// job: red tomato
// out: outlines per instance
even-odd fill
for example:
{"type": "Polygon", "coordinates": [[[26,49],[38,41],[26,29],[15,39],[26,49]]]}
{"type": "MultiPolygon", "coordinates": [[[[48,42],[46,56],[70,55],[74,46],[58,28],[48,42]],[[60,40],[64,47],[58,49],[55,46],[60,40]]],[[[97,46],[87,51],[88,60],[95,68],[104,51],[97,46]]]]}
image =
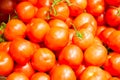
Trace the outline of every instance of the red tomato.
{"type": "Polygon", "coordinates": [[[15,61],[19,64],[24,65],[30,60],[33,54],[34,50],[34,48],[31,42],[27,40],[20,38],[16,38],[18,39],[13,40],[10,45],[10,51],[9,49],[10,53],[10,54],[15,61]]]}
{"type": "Polygon", "coordinates": [[[70,11],[70,16],[77,16],[83,12],[87,6],[87,0],[68,0],[71,2],[68,2],[68,4],[70,11]]]}
{"type": "Polygon", "coordinates": [[[110,7],[110,9],[109,7],[105,13],[105,19],[107,24],[112,27],[118,27],[120,24],[120,18],[119,14],[120,16],[119,10],[120,12],[120,7],[110,7]]]}
{"type": "Polygon", "coordinates": [[[6,27],[4,31],[4,36],[6,39],[11,41],[12,40],[16,38],[24,38],[26,34],[26,31],[27,27],[26,26],[21,20],[17,19],[11,19],[6,25],[6,27]]]}
{"type": "Polygon", "coordinates": [[[10,43],[12,42],[1,42],[0,45],[0,51],[9,52],[10,43]]]}
{"type": "Polygon", "coordinates": [[[24,65],[22,65],[16,64],[14,68],[14,72],[23,73],[24,74],[29,78],[35,73],[34,69],[32,67],[31,63],[29,62],[24,65]]]}
{"type": "Polygon", "coordinates": [[[93,15],[94,16],[98,16],[102,14],[103,13],[104,13],[105,8],[105,4],[104,0],[87,0],[87,9],[86,7],[87,12],[93,15]]]}
{"type": "Polygon", "coordinates": [[[120,6],[120,0],[105,0],[107,4],[109,4],[111,6],[120,6]]]}
{"type": "Polygon", "coordinates": [[[3,76],[8,76],[12,71],[14,67],[14,62],[10,55],[8,53],[1,51],[0,52],[0,75],[3,76]]]}
{"type": "Polygon", "coordinates": [[[34,17],[36,13],[36,11],[35,7],[32,5],[33,4],[27,1],[23,1],[25,2],[20,2],[16,7],[16,11],[19,18],[24,22],[28,22],[34,17]]]}
{"type": "Polygon", "coordinates": [[[100,67],[94,66],[90,66],[85,69],[80,77],[80,80],[98,80],[96,79],[103,80],[108,80],[106,75],[104,71],[104,69],[103,71],[100,67]]]}
{"type": "Polygon", "coordinates": [[[50,76],[46,73],[40,72],[35,72],[37,73],[33,74],[30,80],[50,80],[50,76]]]}
{"type": "Polygon", "coordinates": [[[50,27],[46,21],[40,18],[34,18],[31,20],[32,21],[28,23],[27,28],[27,32],[26,30],[27,35],[30,40],[30,41],[38,43],[38,42],[42,42],[43,41],[46,34],[50,29],[50,27]]]}
{"type": "Polygon", "coordinates": [[[51,76],[51,80],[76,80],[76,77],[74,72],[71,67],[70,67],[66,65],[62,65],[55,67],[55,68],[52,73],[51,76]]]}
{"type": "Polygon", "coordinates": [[[38,0],[37,7],[39,8],[45,6],[50,7],[51,4],[53,0],[38,0]]]}
{"type": "Polygon", "coordinates": [[[98,66],[102,66],[105,62],[107,58],[107,53],[108,53],[107,49],[102,45],[94,44],[92,45],[85,50],[84,55],[84,60],[86,64],[87,65],[98,66]]]}
{"type": "Polygon", "coordinates": [[[29,80],[27,76],[21,73],[15,72],[12,73],[8,76],[6,80],[29,80]]]}
{"type": "Polygon", "coordinates": [[[46,34],[45,39],[44,41],[46,46],[50,49],[56,51],[60,50],[67,45],[69,38],[69,34],[68,29],[67,29],[60,27],[52,27],[48,33],[46,34]]]}
{"type": "Polygon", "coordinates": [[[31,63],[34,69],[38,71],[46,72],[50,70],[55,64],[56,60],[55,56],[53,52],[47,48],[39,48],[34,54],[32,58],[31,63]]]}
{"type": "Polygon", "coordinates": [[[92,33],[86,29],[80,29],[79,31],[75,31],[77,32],[73,35],[72,42],[83,50],[87,49],[93,42],[94,41],[94,37],[92,33]]]}
{"type": "Polygon", "coordinates": [[[73,44],[71,44],[63,48],[59,55],[58,60],[60,64],[64,64],[68,65],[74,69],[79,67],[78,66],[82,63],[83,59],[83,53],[81,49],[77,46],[73,44]]]}
{"type": "Polygon", "coordinates": [[[94,16],[88,13],[82,13],[78,15],[73,21],[74,26],[78,29],[79,28],[86,23],[90,23],[91,25],[96,27],[97,25],[97,23],[94,17],[92,17],[94,16]]]}
{"type": "Polygon", "coordinates": [[[104,13],[100,14],[100,15],[95,17],[97,22],[97,25],[100,26],[105,25],[105,18],[104,20],[105,14],[104,13]]]}

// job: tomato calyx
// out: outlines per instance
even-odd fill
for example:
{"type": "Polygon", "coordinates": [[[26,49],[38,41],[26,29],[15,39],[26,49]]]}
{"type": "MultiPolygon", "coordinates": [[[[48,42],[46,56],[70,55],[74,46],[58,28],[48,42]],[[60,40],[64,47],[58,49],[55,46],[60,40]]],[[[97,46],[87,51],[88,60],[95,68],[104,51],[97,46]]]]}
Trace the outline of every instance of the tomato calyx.
{"type": "Polygon", "coordinates": [[[2,22],[0,25],[0,42],[4,42],[5,40],[3,36],[4,30],[6,26],[6,23],[2,22]]]}
{"type": "Polygon", "coordinates": [[[55,5],[56,5],[63,0],[53,0],[53,2],[51,6],[51,8],[53,11],[54,15],[57,15],[57,10],[56,12],[55,5]]]}
{"type": "Polygon", "coordinates": [[[118,11],[117,16],[120,16],[120,9],[116,10],[118,11]]]}

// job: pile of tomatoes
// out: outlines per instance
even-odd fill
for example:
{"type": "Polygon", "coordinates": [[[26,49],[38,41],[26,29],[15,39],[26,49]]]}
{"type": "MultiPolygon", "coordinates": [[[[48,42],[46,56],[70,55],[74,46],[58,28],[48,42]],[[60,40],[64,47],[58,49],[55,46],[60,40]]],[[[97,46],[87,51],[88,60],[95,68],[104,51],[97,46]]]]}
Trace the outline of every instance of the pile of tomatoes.
{"type": "Polygon", "coordinates": [[[0,15],[1,18],[0,33],[0,76],[5,78],[7,80],[120,80],[120,0],[14,0],[5,0],[0,3],[5,4],[0,6],[0,10],[1,14],[0,15]],[[3,15],[8,15],[4,20],[3,15]],[[10,5],[4,5],[8,3],[10,5]]]}

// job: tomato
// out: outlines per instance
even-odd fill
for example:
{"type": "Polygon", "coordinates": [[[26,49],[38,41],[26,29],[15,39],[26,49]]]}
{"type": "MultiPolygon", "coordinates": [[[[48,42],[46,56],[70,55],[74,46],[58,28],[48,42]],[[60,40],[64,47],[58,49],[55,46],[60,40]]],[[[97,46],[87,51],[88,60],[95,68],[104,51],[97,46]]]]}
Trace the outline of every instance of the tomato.
{"type": "Polygon", "coordinates": [[[50,76],[46,73],[40,72],[35,72],[37,73],[33,74],[30,80],[50,80],[50,76]]]}
{"type": "Polygon", "coordinates": [[[94,17],[92,17],[94,16],[88,13],[84,13],[84,12],[80,14],[73,20],[74,27],[75,26],[77,29],[86,23],[90,23],[91,25],[96,27],[97,25],[97,23],[94,17]]]}
{"type": "Polygon", "coordinates": [[[86,29],[79,29],[81,30],[77,31],[76,32],[73,36],[72,41],[74,44],[78,46],[83,50],[87,49],[93,42],[94,41],[94,37],[92,33],[86,29]]]}
{"type": "Polygon", "coordinates": [[[16,38],[25,38],[26,32],[27,27],[26,26],[21,20],[17,19],[11,19],[6,25],[6,27],[4,31],[4,35],[5,39],[11,41],[16,38]]]}
{"type": "Polygon", "coordinates": [[[46,21],[40,18],[34,18],[31,20],[32,21],[28,23],[27,26],[27,31],[26,32],[27,36],[30,40],[31,41],[36,43],[41,42],[43,41],[44,37],[46,34],[50,29],[50,27],[46,21]]]}
{"type": "Polygon", "coordinates": [[[95,17],[96,21],[97,21],[97,25],[100,26],[105,25],[106,24],[105,19],[104,20],[105,15],[106,14],[102,13],[100,15],[95,17]]]}
{"type": "Polygon", "coordinates": [[[53,52],[47,48],[39,48],[34,54],[32,58],[31,63],[34,69],[38,71],[46,72],[50,70],[55,64],[56,60],[55,56],[53,52]]]}
{"type": "Polygon", "coordinates": [[[116,77],[112,77],[108,80],[120,80],[120,78],[116,77]]]}
{"type": "Polygon", "coordinates": [[[25,2],[20,2],[16,7],[16,11],[19,18],[24,22],[28,22],[34,17],[36,13],[36,11],[35,7],[32,5],[33,4],[27,1],[23,1],[25,2]]]}
{"type": "Polygon", "coordinates": [[[86,65],[98,66],[102,66],[105,62],[107,58],[107,53],[108,53],[107,49],[102,45],[94,44],[92,45],[85,50],[84,54],[84,58],[86,65]]]}
{"type": "Polygon", "coordinates": [[[120,15],[119,17],[120,12],[119,14],[120,7],[110,7],[110,9],[109,7],[105,13],[105,20],[108,25],[112,27],[118,27],[120,24],[120,15]]]}
{"type": "Polygon", "coordinates": [[[87,0],[69,0],[70,2],[68,4],[70,11],[70,16],[77,16],[83,12],[87,6],[87,0]]]}
{"type": "Polygon", "coordinates": [[[106,29],[106,26],[98,26],[96,32],[96,36],[99,36],[101,32],[105,29],[106,29]]]}
{"type": "Polygon", "coordinates": [[[50,7],[53,0],[38,0],[37,5],[38,8],[45,6],[50,7]]]}
{"type": "Polygon", "coordinates": [[[108,5],[113,6],[120,6],[120,1],[118,0],[105,0],[108,5]]]}
{"type": "Polygon", "coordinates": [[[6,52],[2,51],[0,51],[0,75],[4,76],[8,76],[12,71],[14,67],[14,62],[10,55],[6,52]]]}
{"type": "Polygon", "coordinates": [[[80,80],[98,80],[96,79],[103,80],[108,80],[104,71],[104,69],[103,71],[100,67],[94,66],[90,66],[85,69],[80,77],[80,80]]]}
{"type": "Polygon", "coordinates": [[[101,39],[96,36],[95,35],[93,44],[97,44],[100,45],[98,44],[102,45],[103,44],[101,40],[101,39]]]}
{"type": "Polygon", "coordinates": [[[70,45],[69,45],[63,48],[59,55],[58,60],[60,64],[64,64],[68,65],[74,69],[76,68],[82,63],[83,59],[83,54],[82,50],[77,46],[72,44],[70,45]]]}
{"type": "Polygon", "coordinates": [[[68,26],[70,29],[72,26],[73,19],[70,17],[68,17],[65,21],[65,22],[68,26]]]}
{"type": "Polygon", "coordinates": [[[67,30],[69,31],[69,40],[67,45],[73,44],[72,43],[72,39],[75,33],[75,31],[76,30],[72,29],[67,30]]]}
{"type": "Polygon", "coordinates": [[[53,6],[49,9],[51,10],[50,13],[51,18],[55,18],[60,19],[65,21],[69,16],[70,12],[69,13],[69,9],[66,3],[60,2],[59,1],[57,5],[52,5],[56,2],[52,2],[54,3],[50,6],[53,6]]]}
{"type": "Polygon", "coordinates": [[[21,65],[25,65],[31,58],[33,54],[34,50],[32,43],[30,41],[20,38],[16,38],[18,39],[13,40],[10,45],[10,51],[9,49],[10,53],[10,54],[15,61],[16,62],[21,65]]]}
{"type": "Polygon", "coordinates": [[[120,42],[119,40],[120,38],[120,31],[117,30],[116,32],[116,30],[112,32],[108,38],[108,47],[109,47],[113,50],[117,52],[120,52],[120,44],[119,46],[120,42]],[[114,39],[114,40],[113,41],[113,39],[114,39]]]}
{"type": "Polygon", "coordinates": [[[24,65],[16,64],[14,68],[14,72],[23,73],[24,74],[29,78],[35,73],[34,69],[32,67],[31,63],[29,62],[24,65]]]}
{"type": "Polygon", "coordinates": [[[68,29],[67,29],[60,27],[52,27],[48,33],[46,34],[44,42],[47,47],[52,50],[56,51],[60,50],[67,45],[69,38],[69,34],[68,29]]]}
{"type": "Polygon", "coordinates": [[[8,76],[6,80],[29,80],[28,77],[21,73],[15,72],[12,73],[8,76]]]}
{"type": "Polygon", "coordinates": [[[14,12],[14,8],[16,7],[16,0],[1,0],[0,7],[0,13],[6,14],[10,14],[10,13],[14,12]]]}
{"type": "Polygon", "coordinates": [[[51,27],[62,27],[68,29],[69,28],[67,24],[62,20],[58,19],[53,19],[49,21],[50,28],[51,27]]]}
{"type": "Polygon", "coordinates": [[[8,53],[9,51],[10,43],[12,42],[1,42],[0,45],[0,51],[3,51],[8,53]]]}
{"type": "Polygon", "coordinates": [[[49,7],[44,6],[40,8],[39,7],[35,15],[35,17],[40,18],[45,20],[49,20],[50,18],[49,11],[49,7]]]}
{"type": "Polygon", "coordinates": [[[55,67],[55,68],[50,76],[51,76],[51,80],[76,80],[76,77],[74,72],[71,67],[70,67],[66,65],[62,65],[55,67]]]}
{"type": "Polygon", "coordinates": [[[105,4],[104,0],[87,0],[87,9],[86,7],[87,12],[93,15],[94,16],[98,16],[104,12],[105,8],[105,4]]]}

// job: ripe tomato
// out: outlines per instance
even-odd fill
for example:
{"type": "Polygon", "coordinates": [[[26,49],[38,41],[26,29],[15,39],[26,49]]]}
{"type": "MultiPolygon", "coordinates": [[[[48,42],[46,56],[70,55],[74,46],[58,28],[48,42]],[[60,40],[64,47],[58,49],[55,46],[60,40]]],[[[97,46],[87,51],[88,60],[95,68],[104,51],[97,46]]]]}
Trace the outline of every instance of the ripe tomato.
{"type": "Polygon", "coordinates": [[[70,67],[66,65],[62,65],[55,67],[55,68],[52,73],[51,76],[51,80],[76,80],[76,77],[74,72],[71,67],[70,67]]]}
{"type": "Polygon", "coordinates": [[[73,35],[72,42],[83,50],[87,49],[93,42],[94,41],[94,37],[92,33],[86,29],[80,29],[79,31],[75,31],[77,32],[73,35]]]}
{"type": "Polygon", "coordinates": [[[32,5],[33,4],[27,1],[23,1],[25,2],[20,2],[16,7],[16,11],[19,18],[24,22],[28,22],[34,17],[36,13],[36,11],[35,7],[32,5]]]}
{"type": "MultiPolygon", "coordinates": [[[[58,1],[58,4],[53,6],[52,4],[51,6],[53,7],[49,8],[51,9],[50,14],[51,18],[55,18],[60,19],[65,21],[69,16],[70,12],[69,14],[69,9],[66,3],[61,2],[59,3],[58,1]]],[[[55,3],[54,1],[53,4],[55,3]]]]}
{"type": "Polygon", "coordinates": [[[120,39],[119,41],[120,37],[120,31],[117,30],[116,32],[116,30],[112,32],[108,38],[108,46],[113,50],[117,52],[120,52],[120,44],[119,46],[120,42],[120,39]],[[113,39],[114,39],[114,40],[113,41],[113,39]]]}
{"type": "Polygon", "coordinates": [[[44,37],[46,34],[50,29],[50,27],[46,21],[40,18],[34,18],[31,20],[32,21],[28,23],[27,26],[27,31],[26,32],[27,36],[30,40],[30,41],[38,43],[38,42],[42,42],[44,38],[44,37]]]}
{"type": "Polygon", "coordinates": [[[29,78],[35,73],[34,69],[32,67],[31,63],[29,62],[24,65],[16,64],[14,68],[14,72],[23,73],[24,74],[29,78]]]}
{"type": "Polygon", "coordinates": [[[108,80],[120,80],[120,78],[116,77],[112,77],[108,80]]]}
{"type": "Polygon", "coordinates": [[[8,40],[10,41],[14,39],[19,37],[20,38],[24,38],[26,34],[26,31],[27,27],[26,26],[21,20],[17,19],[11,19],[6,25],[6,27],[4,31],[4,37],[8,40]]]}
{"type": "Polygon", "coordinates": [[[38,8],[36,15],[35,13],[35,17],[40,18],[45,20],[49,20],[50,18],[49,11],[49,7],[44,6],[40,8],[38,8]]]}
{"type": "Polygon", "coordinates": [[[1,0],[0,5],[0,13],[7,14],[9,14],[13,12],[15,7],[16,7],[16,0],[1,0]]]}
{"type": "Polygon", "coordinates": [[[3,76],[8,76],[12,71],[14,67],[14,62],[10,55],[6,52],[0,51],[0,75],[3,76]]]}
{"type": "Polygon", "coordinates": [[[73,44],[72,43],[72,39],[75,33],[75,30],[73,29],[69,29],[69,40],[67,45],[73,44]]]}
{"type": "Polygon", "coordinates": [[[49,21],[50,28],[51,27],[62,27],[68,29],[69,28],[67,24],[62,20],[58,19],[53,19],[49,21]]]}
{"type": "Polygon", "coordinates": [[[0,51],[9,52],[10,43],[12,42],[1,42],[0,45],[0,51]]]}
{"type": "Polygon", "coordinates": [[[105,29],[106,29],[106,26],[98,26],[96,32],[96,36],[99,36],[101,32],[105,29]]]}
{"type": "Polygon", "coordinates": [[[34,48],[31,42],[27,40],[20,38],[16,38],[18,39],[13,40],[10,45],[10,51],[9,49],[10,53],[10,54],[15,61],[19,64],[24,65],[30,60],[33,54],[34,50],[34,48]]]}
{"type": "Polygon", "coordinates": [[[99,80],[97,79],[102,80],[108,80],[104,71],[104,69],[103,71],[100,67],[94,66],[90,66],[85,69],[80,77],[80,80],[99,80]]]}
{"type": "Polygon", "coordinates": [[[8,76],[6,80],[29,80],[27,76],[21,73],[15,72],[12,73],[8,76]]]}
{"type": "Polygon", "coordinates": [[[105,62],[107,58],[107,52],[108,54],[107,49],[102,45],[94,44],[92,45],[85,50],[84,54],[84,58],[86,65],[98,66],[102,66],[105,62]]]}
{"type": "Polygon", "coordinates": [[[68,29],[67,29],[60,27],[52,27],[48,33],[46,34],[45,39],[44,41],[46,46],[50,49],[56,51],[60,50],[67,45],[69,38],[69,34],[68,29]]]}
{"type": "Polygon", "coordinates": [[[70,16],[75,16],[76,17],[77,16],[83,12],[87,6],[87,0],[69,0],[70,2],[68,4],[70,11],[70,16]]]}
{"type": "Polygon", "coordinates": [[[38,8],[43,7],[45,6],[50,7],[51,4],[53,0],[38,0],[37,5],[38,8]]]}
{"type": "Polygon", "coordinates": [[[34,54],[32,58],[31,63],[34,69],[38,71],[46,72],[50,70],[55,64],[56,63],[56,59],[54,53],[50,50],[47,48],[39,48],[34,54]]]}
{"type": "Polygon", "coordinates": [[[41,72],[37,72],[31,76],[30,80],[50,80],[50,76],[46,73],[41,72]]]}
{"type": "Polygon", "coordinates": [[[119,14],[120,7],[110,7],[110,9],[109,7],[105,13],[105,20],[108,25],[112,27],[118,27],[120,24],[120,15],[119,17],[120,13],[119,14]]]}
{"type": "Polygon", "coordinates": [[[102,14],[103,13],[104,13],[105,8],[105,4],[104,0],[87,0],[87,5],[86,9],[88,13],[92,14],[94,16],[98,16],[102,14]]]}
{"type": "Polygon", "coordinates": [[[105,0],[108,5],[113,6],[120,6],[120,0],[105,0]]]}
{"type": "Polygon", "coordinates": [[[83,53],[81,49],[76,45],[72,44],[69,45],[63,48],[59,55],[58,60],[60,64],[64,64],[68,65],[74,69],[79,67],[78,66],[82,63],[83,59],[83,53]]]}
{"type": "Polygon", "coordinates": [[[105,14],[103,13],[101,14],[100,15],[95,17],[96,21],[97,21],[97,25],[100,26],[107,24],[105,22],[105,18],[104,20],[105,14]]]}

